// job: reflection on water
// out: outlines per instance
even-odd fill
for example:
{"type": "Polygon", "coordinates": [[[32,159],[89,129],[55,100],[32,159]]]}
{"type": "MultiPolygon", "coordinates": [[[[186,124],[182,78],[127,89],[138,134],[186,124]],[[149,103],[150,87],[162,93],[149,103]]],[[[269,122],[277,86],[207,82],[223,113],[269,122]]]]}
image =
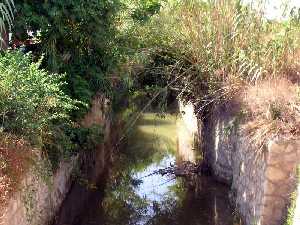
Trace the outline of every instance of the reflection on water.
{"type": "MultiPolygon", "coordinates": [[[[95,193],[80,215],[72,224],[62,223],[56,225],[173,225],[234,225],[233,217],[228,200],[227,187],[216,183],[207,177],[191,177],[189,180],[175,179],[171,177],[163,177],[159,175],[147,176],[160,168],[168,167],[171,163],[175,163],[181,161],[178,152],[178,140],[176,128],[176,120],[175,116],[168,115],[163,118],[155,116],[155,114],[145,114],[143,118],[139,121],[137,128],[132,133],[128,141],[128,146],[122,152],[120,156],[114,164],[109,173],[109,178],[104,191],[99,191],[95,193]]],[[[195,151],[190,151],[194,154],[195,151]]]]}

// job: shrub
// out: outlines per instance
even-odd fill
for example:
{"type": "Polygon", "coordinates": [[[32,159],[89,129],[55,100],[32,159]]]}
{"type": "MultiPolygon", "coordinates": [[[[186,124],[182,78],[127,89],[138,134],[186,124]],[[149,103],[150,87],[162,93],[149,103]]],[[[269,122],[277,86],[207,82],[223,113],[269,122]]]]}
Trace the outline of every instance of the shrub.
{"type": "Polygon", "coordinates": [[[69,112],[75,108],[75,102],[61,90],[65,84],[63,81],[65,75],[51,74],[40,68],[40,62],[33,63],[29,54],[25,55],[19,52],[8,52],[0,57],[0,116],[1,120],[0,125],[2,130],[16,134],[26,136],[33,143],[40,144],[41,137],[45,135],[44,132],[48,131],[51,124],[55,121],[67,121],[69,118],[69,112]]]}

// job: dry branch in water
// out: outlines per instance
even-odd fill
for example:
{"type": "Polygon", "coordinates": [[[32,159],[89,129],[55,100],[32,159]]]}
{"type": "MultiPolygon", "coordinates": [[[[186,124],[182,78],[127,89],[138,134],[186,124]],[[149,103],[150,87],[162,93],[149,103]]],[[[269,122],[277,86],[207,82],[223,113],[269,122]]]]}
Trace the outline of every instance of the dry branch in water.
{"type": "Polygon", "coordinates": [[[170,166],[165,168],[159,169],[148,175],[146,177],[154,175],[169,176],[184,177],[188,177],[194,175],[200,175],[206,172],[207,170],[206,166],[203,164],[196,164],[192,162],[188,161],[185,161],[177,165],[175,164],[170,164],[170,166]]]}

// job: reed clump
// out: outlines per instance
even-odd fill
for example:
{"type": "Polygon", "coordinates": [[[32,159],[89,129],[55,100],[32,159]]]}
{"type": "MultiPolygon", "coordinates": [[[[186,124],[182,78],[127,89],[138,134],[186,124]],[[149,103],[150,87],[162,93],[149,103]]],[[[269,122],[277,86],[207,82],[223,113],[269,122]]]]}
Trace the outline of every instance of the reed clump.
{"type": "Polygon", "coordinates": [[[300,26],[299,20],[292,16],[281,21],[269,20],[263,14],[260,7],[254,7],[236,0],[200,1],[186,0],[184,1],[170,1],[162,7],[161,12],[152,18],[148,25],[136,29],[136,34],[151,54],[160,56],[162,64],[156,62],[168,81],[170,88],[178,91],[180,98],[193,102],[197,107],[197,113],[201,113],[214,106],[234,100],[240,101],[248,120],[257,123],[249,125],[250,134],[255,126],[255,133],[263,133],[266,138],[281,133],[293,135],[299,135],[299,110],[300,104],[299,100],[300,68],[299,48],[300,26]]]}

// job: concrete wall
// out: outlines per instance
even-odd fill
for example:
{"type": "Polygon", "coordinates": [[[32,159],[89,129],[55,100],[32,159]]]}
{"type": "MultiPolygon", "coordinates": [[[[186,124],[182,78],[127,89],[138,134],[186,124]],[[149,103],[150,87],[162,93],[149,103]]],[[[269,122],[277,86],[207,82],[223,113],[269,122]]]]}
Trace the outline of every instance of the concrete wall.
{"type": "MultiPolygon", "coordinates": [[[[267,148],[267,155],[265,177],[266,177],[264,185],[265,192],[264,195],[262,211],[261,224],[265,225],[266,224],[273,225],[281,224],[285,218],[287,213],[287,206],[289,205],[290,201],[291,194],[296,190],[298,181],[297,176],[297,168],[300,162],[300,140],[278,139],[269,142],[267,148]]],[[[299,217],[300,215],[297,214],[294,216],[299,217]]]]}
{"type": "Polygon", "coordinates": [[[290,195],[295,190],[296,172],[297,165],[300,163],[300,140],[276,139],[270,141],[260,149],[256,146],[252,145],[246,133],[243,132],[243,124],[238,124],[239,120],[238,107],[232,103],[222,107],[218,107],[205,119],[203,129],[204,137],[203,139],[204,143],[205,159],[211,167],[215,177],[231,185],[233,202],[240,214],[245,224],[250,225],[258,224],[263,225],[280,225],[284,222],[287,212],[287,208],[290,202],[290,195]]]}
{"type": "MultiPolygon", "coordinates": [[[[243,220],[246,225],[253,225],[260,224],[262,213],[263,203],[265,188],[265,181],[266,159],[265,153],[257,154],[254,147],[250,145],[246,137],[241,136],[236,139],[236,145],[232,153],[232,181],[231,186],[232,200],[236,208],[239,212],[243,220]]],[[[266,223],[269,225],[272,223],[266,223]]]]}
{"type": "Polygon", "coordinates": [[[230,184],[232,182],[233,174],[233,153],[236,148],[236,142],[237,138],[236,133],[236,124],[237,118],[235,117],[237,109],[237,107],[232,104],[225,107],[216,108],[212,113],[207,115],[203,118],[202,135],[202,141],[203,139],[202,147],[204,152],[204,156],[206,163],[211,167],[211,171],[217,180],[230,184]]]}
{"type": "Polygon", "coordinates": [[[47,184],[34,172],[30,172],[26,175],[21,184],[21,189],[16,193],[13,196],[10,200],[4,213],[1,220],[1,225],[38,225],[47,224],[55,215],[67,193],[71,185],[71,174],[72,170],[78,161],[76,156],[69,162],[62,162],[56,173],[51,179],[51,184],[47,184]]]}
{"type": "Polygon", "coordinates": [[[198,150],[197,145],[199,141],[198,121],[195,115],[194,114],[194,109],[192,105],[188,104],[186,105],[180,102],[179,101],[180,118],[178,118],[176,122],[178,123],[176,124],[177,130],[177,137],[178,135],[177,144],[178,156],[180,157],[179,161],[187,161],[196,162],[197,158],[197,152],[198,150]]]}
{"type": "MultiPolygon", "coordinates": [[[[230,103],[225,106],[216,107],[211,114],[206,115],[201,122],[195,122],[190,115],[186,120],[192,122],[199,126],[199,135],[201,135],[202,145],[201,145],[204,152],[204,159],[211,169],[213,174],[216,179],[231,186],[231,198],[234,206],[240,214],[245,225],[280,225],[284,222],[290,202],[291,193],[296,190],[296,170],[297,166],[300,162],[300,140],[276,139],[270,141],[260,149],[250,143],[251,142],[242,128],[244,124],[239,124],[239,106],[233,103],[230,103]]],[[[191,105],[185,106],[190,111],[191,105]]],[[[300,217],[296,212],[295,217],[300,217]]]]}
{"type": "MultiPolygon", "coordinates": [[[[107,101],[104,97],[98,96],[93,101],[91,110],[85,117],[82,122],[83,126],[88,127],[94,124],[99,124],[104,126],[104,142],[97,147],[97,149],[86,156],[75,156],[70,160],[61,162],[59,167],[54,175],[50,177],[45,181],[40,174],[38,176],[33,170],[28,172],[21,183],[20,188],[12,197],[8,203],[5,211],[0,219],[0,225],[42,225],[50,223],[59,210],[72,185],[72,171],[80,166],[84,157],[89,157],[92,167],[96,168],[89,176],[96,180],[103,171],[106,164],[109,160],[107,158],[110,154],[106,153],[112,149],[110,138],[110,134],[111,124],[109,112],[109,106],[107,101]]],[[[46,170],[43,166],[40,168],[46,170]]]]}

